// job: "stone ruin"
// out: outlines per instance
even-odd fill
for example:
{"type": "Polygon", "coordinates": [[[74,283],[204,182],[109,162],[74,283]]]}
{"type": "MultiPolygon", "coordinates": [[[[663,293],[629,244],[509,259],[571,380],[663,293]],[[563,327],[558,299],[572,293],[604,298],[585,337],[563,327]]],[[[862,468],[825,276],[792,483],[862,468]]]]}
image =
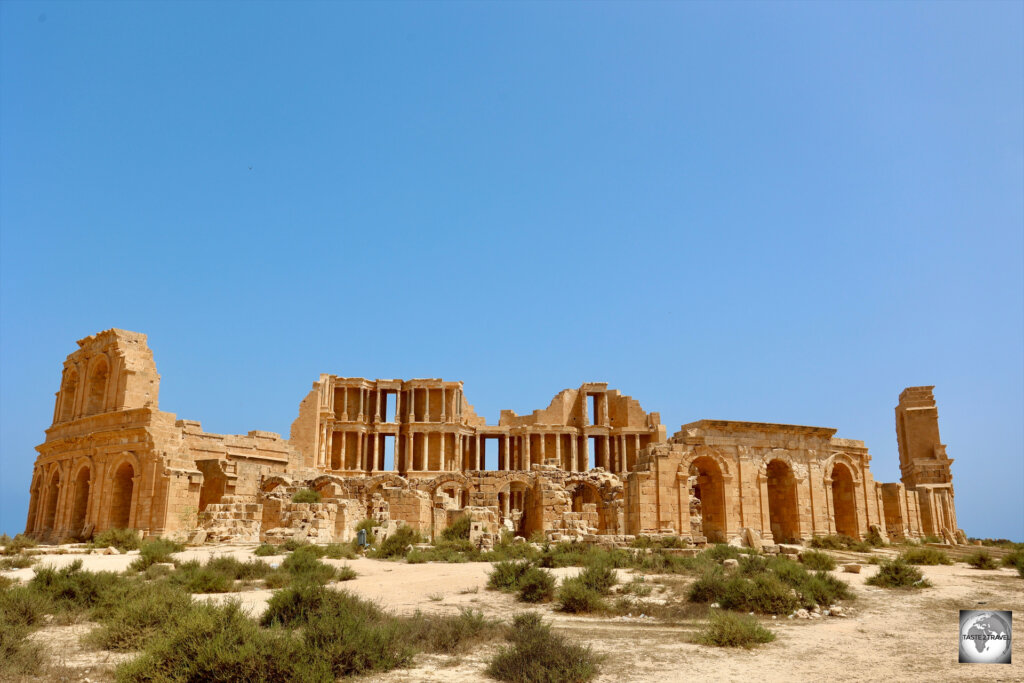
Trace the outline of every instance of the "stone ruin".
{"type": "Polygon", "coordinates": [[[240,543],[298,538],[319,542],[351,540],[360,521],[372,517],[385,535],[404,523],[431,540],[461,515],[470,515],[473,541],[486,548],[505,531],[524,536],[623,544],[638,534],[676,536],[693,542],[780,543],[839,533],[861,540],[872,529],[891,539],[937,536],[952,544],[966,539],[957,525],[949,457],[939,439],[937,411],[931,387],[909,387],[901,395],[895,412],[902,482],[876,483],[869,469],[870,456],[864,442],[836,437],[832,428],[717,420],[690,422],[669,437],[658,413],[646,413],[636,400],[595,381],[558,393],[546,408],[524,415],[502,410],[497,424],[487,424],[466,400],[462,383],[437,379],[379,380],[321,375],[301,402],[288,439],[264,430],[229,436],[204,432],[198,423],[158,409],[159,376],[144,334],[112,329],[84,338],[65,360],[52,418],[33,470],[26,534],[49,543],[114,528],[135,528],[145,535],[240,543]],[[321,503],[294,503],[291,497],[302,488],[318,491],[321,503]]]}

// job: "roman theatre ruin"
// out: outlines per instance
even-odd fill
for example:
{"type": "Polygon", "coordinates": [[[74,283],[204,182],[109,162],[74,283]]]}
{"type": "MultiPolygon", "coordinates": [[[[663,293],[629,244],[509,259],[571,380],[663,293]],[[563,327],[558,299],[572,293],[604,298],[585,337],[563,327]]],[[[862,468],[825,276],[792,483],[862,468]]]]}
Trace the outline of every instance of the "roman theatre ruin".
{"type": "Polygon", "coordinates": [[[242,542],[299,537],[315,541],[348,541],[361,520],[374,517],[385,531],[404,523],[431,539],[460,515],[471,516],[473,537],[485,545],[505,529],[525,537],[625,543],[634,535],[675,535],[694,542],[780,543],[833,533],[860,539],[873,531],[893,540],[937,535],[950,543],[966,540],[957,525],[949,457],[940,441],[932,387],[910,387],[901,393],[895,416],[902,482],[876,483],[869,469],[870,455],[863,441],[836,438],[833,428],[704,419],[684,425],[670,437],[657,412],[645,412],[638,401],[596,381],[559,392],[547,407],[525,416],[503,410],[496,424],[488,424],[468,402],[461,382],[436,379],[374,380],[322,374],[302,401],[288,439],[264,430],[241,435],[206,434],[198,423],[158,409],[159,376],[144,334],[112,329],[82,339],[65,361],[51,425],[33,468],[26,533],[46,542],[85,537],[110,528],[135,528],[145,535],[242,542]],[[320,503],[293,503],[291,495],[306,487],[320,492],[320,503]]]}

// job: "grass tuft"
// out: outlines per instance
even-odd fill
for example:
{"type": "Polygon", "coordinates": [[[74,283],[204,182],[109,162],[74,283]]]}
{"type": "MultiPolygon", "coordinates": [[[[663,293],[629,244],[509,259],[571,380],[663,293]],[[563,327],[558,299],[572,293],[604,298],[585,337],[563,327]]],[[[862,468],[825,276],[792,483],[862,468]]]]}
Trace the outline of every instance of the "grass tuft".
{"type": "Polygon", "coordinates": [[[925,547],[911,547],[899,554],[899,558],[908,564],[919,565],[950,565],[953,563],[948,554],[941,550],[935,548],[925,547]]]}
{"type": "Polygon", "coordinates": [[[813,551],[803,551],[799,557],[801,563],[810,570],[830,571],[836,569],[836,563],[833,557],[825,552],[813,551]]]}
{"type": "Polygon", "coordinates": [[[985,570],[993,570],[998,568],[999,564],[989,553],[983,550],[980,550],[973,553],[965,559],[966,563],[975,568],[985,570]]]}
{"type": "Polygon", "coordinates": [[[298,491],[294,494],[291,499],[293,503],[308,503],[313,504],[320,503],[322,499],[320,493],[315,490],[306,488],[298,491]]]}
{"type": "Polygon", "coordinates": [[[866,580],[866,584],[886,588],[919,588],[928,587],[933,585],[924,578],[920,570],[899,557],[894,560],[884,562],[880,565],[877,573],[866,580]]]}
{"type": "Polygon", "coordinates": [[[539,614],[526,613],[516,615],[506,637],[511,645],[500,649],[487,668],[486,673],[492,678],[513,683],[584,683],[597,677],[600,658],[589,648],[568,642],[563,636],[553,633],[549,625],[543,623],[539,614]]]}
{"type": "Polygon", "coordinates": [[[713,611],[709,621],[697,634],[695,640],[699,643],[719,647],[739,647],[750,648],[756,645],[774,641],[776,637],[774,633],[760,624],[757,619],[749,615],[718,611],[713,611]]]}

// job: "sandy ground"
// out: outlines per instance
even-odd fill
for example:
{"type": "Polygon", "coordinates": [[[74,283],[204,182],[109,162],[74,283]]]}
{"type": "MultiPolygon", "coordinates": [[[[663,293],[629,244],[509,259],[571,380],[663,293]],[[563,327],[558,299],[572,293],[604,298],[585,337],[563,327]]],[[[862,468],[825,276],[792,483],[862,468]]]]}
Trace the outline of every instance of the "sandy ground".
{"type": "MultiPolygon", "coordinates": [[[[362,559],[327,563],[351,565],[360,576],[338,585],[398,613],[455,611],[466,606],[504,620],[525,609],[541,609],[560,631],[606,655],[600,682],[712,680],[719,681],[956,681],[963,680],[1024,681],[1024,649],[1014,644],[1013,664],[982,667],[957,663],[958,609],[1005,609],[1024,614],[1024,583],[1013,570],[980,571],[963,564],[920,568],[935,587],[913,592],[884,590],[865,585],[865,579],[878,570],[867,564],[861,574],[833,573],[852,585],[857,598],[846,604],[851,616],[809,621],[765,618],[764,622],[778,634],[775,642],[749,651],[704,647],[685,642],[686,635],[700,626],[699,621],[668,624],[650,620],[578,617],[555,613],[551,607],[528,608],[508,595],[485,590],[489,563],[409,565],[405,563],[362,559]]],[[[32,637],[48,643],[56,661],[64,666],[56,677],[66,680],[110,681],[113,666],[127,656],[87,650],[78,641],[89,625],[50,626],[32,637]]],[[[369,678],[374,682],[487,681],[482,672],[498,643],[460,657],[419,655],[415,668],[369,678]]],[[[61,567],[81,557],[87,569],[121,571],[133,560],[132,555],[64,555],[43,556],[39,563],[61,567]]],[[[254,617],[262,612],[271,593],[262,589],[224,595],[196,596],[208,600],[238,599],[254,617]]],[[[221,546],[178,553],[178,559],[201,559],[228,553],[242,559],[250,558],[252,547],[221,546]]],[[[25,580],[32,576],[33,568],[2,573],[25,580]]],[[[559,578],[577,573],[577,568],[554,570],[559,578]]],[[[264,562],[277,563],[284,557],[265,557],[264,562]]],[[[631,572],[620,571],[620,579],[629,580],[631,572]]],[[[1018,615],[1016,626],[1024,632],[1018,615]]]]}

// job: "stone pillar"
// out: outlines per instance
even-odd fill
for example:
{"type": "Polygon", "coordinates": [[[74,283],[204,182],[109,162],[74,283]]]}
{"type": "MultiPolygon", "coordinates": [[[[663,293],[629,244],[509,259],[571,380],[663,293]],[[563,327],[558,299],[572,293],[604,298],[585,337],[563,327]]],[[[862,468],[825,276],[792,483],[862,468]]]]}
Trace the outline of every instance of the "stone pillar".
{"type": "MultiPolygon", "coordinates": [[[[424,389],[425,399],[425,403],[423,419],[424,422],[431,422],[430,405],[430,391],[429,387],[424,389]]],[[[429,470],[429,459],[427,462],[427,467],[429,470]]]]}
{"type": "MultiPolygon", "coordinates": [[[[447,422],[447,393],[446,388],[442,386],[441,393],[441,411],[440,422],[447,422]]],[[[443,454],[443,448],[442,451],[443,454]]]]}
{"type": "Polygon", "coordinates": [[[563,468],[563,464],[561,458],[561,434],[559,433],[555,435],[555,457],[559,468],[563,468]]]}
{"type": "Polygon", "coordinates": [[[361,422],[364,420],[364,399],[365,389],[359,387],[359,411],[358,415],[357,420],[361,422]]]}
{"type": "Polygon", "coordinates": [[[347,469],[346,451],[347,443],[347,432],[339,432],[341,439],[340,458],[339,469],[347,469]]]}
{"type": "Polygon", "coordinates": [[[602,425],[606,426],[610,424],[608,402],[608,397],[607,393],[599,394],[602,425]]]}
{"type": "Polygon", "coordinates": [[[589,471],[589,438],[584,434],[581,440],[582,445],[581,460],[581,471],[589,471]]]}
{"type": "Polygon", "coordinates": [[[380,414],[380,402],[381,393],[379,389],[374,391],[374,422],[380,422],[381,415],[380,414]]]}
{"type": "Polygon", "coordinates": [[[503,436],[504,458],[503,469],[508,470],[512,469],[510,465],[511,454],[510,445],[510,438],[507,434],[503,436]]]}
{"type": "Polygon", "coordinates": [[[360,433],[357,433],[357,461],[359,464],[359,469],[365,472],[364,450],[363,446],[364,434],[360,433]]]}
{"type": "Polygon", "coordinates": [[[571,459],[573,471],[581,471],[580,464],[578,458],[578,437],[575,435],[571,435],[570,439],[571,459]]]}
{"type": "MultiPolygon", "coordinates": [[[[130,510],[128,528],[139,528],[136,519],[139,495],[139,490],[142,478],[142,474],[132,477],[132,492],[130,506],[130,510]]],[[[142,466],[140,462],[139,470],[142,471],[142,466]]]]}
{"type": "Polygon", "coordinates": [[[369,471],[372,472],[380,468],[379,455],[379,447],[380,435],[375,433],[371,435],[373,444],[372,453],[372,462],[369,471]]]}
{"type": "MultiPolygon", "coordinates": [[[[396,394],[395,408],[394,421],[396,424],[402,421],[400,417],[401,413],[401,397],[402,393],[401,388],[395,392],[396,394]]],[[[396,440],[396,452],[397,450],[397,438],[396,440]]]]}
{"type": "Polygon", "coordinates": [[[526,432],[523,436],[524,449],[522,456],[522,460],[523,460],[521,469],[527,470],[531,470],[531,434],[526,432]]]}
{"type": "Polygon", "coordinates": [[[546,457],[546,440],[547,432],[542,432],[540,436],[541,439],[540,444],[540,460],[541,464],[544,464],[546,457]]]}
{"type": "MultiPolygon", "coordinates": [[[[621,473],[627,473],[630,469],[630,465],[628,461],[628,451],[626,437],[623,433],[620,437],[620,442],[619,446],[620,450],[620,455],[621,473]]],[[[687,510],[688,508],[688,500],[687,502],[687,510]]]]}
{"type": "Polygon", "coordinates": [[[348,404],[348,394],[349,392],[347,387],[343,387],[343,417],[344,421],[349,421],[348,404]]]}
{"type": "Polygon", "coordinates": [[[447,453],[447,448],[448,434],[443,432],[439,434],[440,438],[440,447],[439,462],[441,471],[446,471],[447,459],[446,457],[447,453]]]}
{"type": "MultiPolygon", "coordinates": [[[[423,437],[423,464],[422,471],[430,471],[431,467],[430,462],[430,432],[424,432],[423,437]]],[[[427,392],[429,398],[429,389],[427,392]]]]}

